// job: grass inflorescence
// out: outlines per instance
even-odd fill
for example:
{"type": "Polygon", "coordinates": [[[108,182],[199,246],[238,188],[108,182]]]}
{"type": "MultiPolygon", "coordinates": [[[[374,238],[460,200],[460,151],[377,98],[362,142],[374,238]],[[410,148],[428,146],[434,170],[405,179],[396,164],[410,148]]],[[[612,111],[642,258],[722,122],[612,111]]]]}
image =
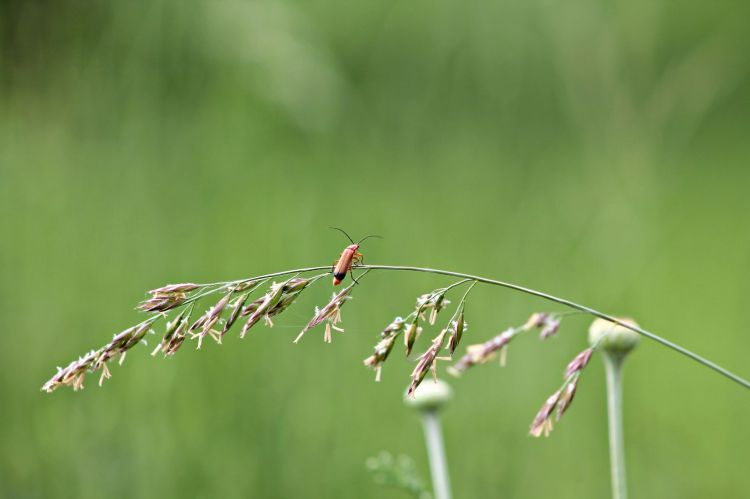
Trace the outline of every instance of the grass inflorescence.
{"type": "MultiPolygon", "coordinates": [[[[650,338],[714,370],[749,389],[750,382],[680,346],[641,328],[632,321],[619,319],[567,300],[509,283],[460,273],[415,267],[374,265],[355,265],[364,271],[360,279],[373,270],[393,270],[422,272],[459,277],[459,281],[418,296],[411,312],[393,319],[381,332],[372,354],[363,363],[376,371],[376,380],[380,380],[383,367],[402,336],[405,356],[410,357],[420,334],[438,322],[442,312],[450,307],[458,288],[464,286],[464,291],[457,300],[451,316],[435,334],[426,349],[417,356],[406,392],[411,395],[431,371],[436,379],[439,361],[453,362],[447,371],[456,376],[498,357],[501,365],[505,365],[509,344],[520,334],[537,330],[542,341],[556,335],[565,317],[574,314],[590,314],[605,324],[650,338]],[[543,312],[535,313],[521,325],[508,328],[486,341],[469,345],[462,356],[457,351],[468,329],[467,312],[470,292],[479,283],[500,286],[533,295],[570,307],[574,311],[553,313],[543,312]]],[[[221,345],[223,337],[239,324],[241,339],[261,320],[269,327],[273,327],[273,319],[288,309],[306,289],[330,273],[330,266],[321,266],[279,272],[240,280],[206,284],[172,284],[148,291],[149,297],[137,307],[151,316],[116,335],[100,349],[91,351],[57,371],[41,388],[48,393],[61,386],[71,386],[75,391],[83,389],[86,374],[99,372],[99,384],[112,375],[107,364],[116,359],[122,364],[128,351],[151,335],[157,335],[156,323],[162,319],[165,323],[161,338],[151,355],[173,356],[187,340],[194,341],[199,350],[208,337],[221,345]],[[279,282],[270,280],[283,275],[286,279],[279,282]],[[327,271],[308,277],[303,276],[322,270],[327,271]],[[212,296],[214,301],[203,306],[212,296]]],[[[577,391],[580,377],[592,355],[608,342],[606,331],[598,340],[569,363],[563,377],[563,385],[548,398],[531,424],[530,433],[535,436],[548,435],[552,428],[553,416],[558,420],[569,408],[577,391]]],[[[341,309],[351,299],[357,280],[335,294],[322,308],[316,307],[313,316],[293,342],[297,343],[311,328],[325,324],[324,341],[330,343],[333,330],[341,331],[341,309]]]]}
{"type": "Polygon", "coordinates": [[[262,320],[269,328],[273,326],[273,318],[288,309],[297,298],[308,286],[328,274],[321,274],[310,278],[302,278],[297,275],[282,282],[272,282],[264,294],[252,300],[253,293],[267,283],[268,279],[261,278],[210,284],[185,283],[168,285],[149,291],[150,297],[138,305],[139,311],[154,314],[140,323],[115,335],[111,341],[99,349],[90,352],[62,368],[43,385],[42,390],[50,392],[61,386],[70,386],[77,391],[83,388],[86,374],[90,372],[100,372],[99,384],[112,376],[107,363],[117,358],[122,364],[128,351],[139,343],[146,343],[146,335],[156,335],[155,323],[162,319],[166,322],[163,334],[152,355],[162,353],[165,358],[176,354],[186,340],[195,340],[197,349],[201,348],[205,339],[210,338],[219,344],[236,323],[241,322],[240,338],[244,337],[252,327],[262,320]],[[218,295],[219,299],[202,313],[196,313],[198,303],[213,295],[218,295]],[[176,313],[173,317],[169,319],[169,313],[176,313]]]}

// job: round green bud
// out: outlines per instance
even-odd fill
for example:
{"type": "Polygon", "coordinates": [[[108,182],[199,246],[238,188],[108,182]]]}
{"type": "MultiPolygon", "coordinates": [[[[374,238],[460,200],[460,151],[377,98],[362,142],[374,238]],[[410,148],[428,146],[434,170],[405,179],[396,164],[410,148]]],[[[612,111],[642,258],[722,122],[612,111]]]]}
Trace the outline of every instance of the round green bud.
{"type": "MultiPolygon", "coordinates": [[[[594,320],[589,329],[589,342],[592,346],[597,344],[607,353],[621,357],[625,356],[636,347],[640,340],[640,335],[634,331],[601,318],[598,318],[594,320]]],[[[624,317],[618,317],[619,320],[630,325],[637,326],[637,324],[632,318],[624,317]]]]}
{"type": "Polygon", "coordinates": [[[441,380],[435,382],[431,380],[427,380],[419,385],[415,391],[413,397],[408,395],[404,395],[404,401],[406,405],[414,408],[420,411],[436,411],[442,408],[452,397],[452,390],[449,384],[441,380]]]}

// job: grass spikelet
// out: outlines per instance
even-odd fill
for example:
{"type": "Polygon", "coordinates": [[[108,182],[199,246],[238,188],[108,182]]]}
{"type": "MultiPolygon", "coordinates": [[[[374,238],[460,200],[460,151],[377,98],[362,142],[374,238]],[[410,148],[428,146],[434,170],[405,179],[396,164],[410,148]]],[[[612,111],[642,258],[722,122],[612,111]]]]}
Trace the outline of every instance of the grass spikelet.
{"type": "Polygon", "coordinates": [[[568,364],[565,372],[563,385],[553,394],[546,401],[532,422],[529,432],[532,436],[537,437],[543,435],[547,437],[553,428],[552,415],[556,408],[556,420],[559,421],[563,414],[567,411],[571,404],[576,393],[579,379],[582,372],[588,364],[596,347],[591,347],[584,350],[580,353],[568,364]]]}
{"type": "Polygon", "coordinates": [[[352,290],[355,283],[352,283],[337,294],[334,293],[330,302],[320,309],[315,308],[315,314],[308,324],[306,325],[295,339],[293,343],[297,343],[307,331],[320,324],[326,321],[324,337],[324,342],[331,343],[331,328],[341,332],[345,330],[336,326],[341,320],[341,307],[350,299],[352,290]]]}
{"type": "Polygon", "coordinates": [[[376,374],[375,382],[379,382],[381,378],[381,373],[382,367],[392,350],[398,336],[404,329],[404,320],[400,317],[396,317],[393,322],[382,331],[380,335],[381,339],[374,347],[374,353],[363,361],[365,366],[369,367],[375,370],[376,374]]]}
{"type": "MultiPolygon", "coordinates": [[[[351,293],[354,286],[359,282],[355,281],[338,293],[334,293],[331,300],[323,308],[319,309],[316,306],[314,316],[298,335],[293,342],[297,344],[307,331],[320,324],[325,322],[324,342],[331,343],[332,339],[331,334],[332,329],[341,332],[345,331],[335,325],[341,322],[341,309],[346,302],[351,299],[351,293]]],[[[369,272],[369,270],[360,275],[358,280],[364,278],[369,272]]]]}
{"type": "Polygon", "coordinates": [[[113,336],[112,340],[98,350],[92,351],[72,362],[66,368],[58,368],[58,372],[43,385],[42,390],[49,393],[63,385],[72,386],[75,391],[83,389],[83,383],[87,372],[101,371],[99,386],[106,379],[112,377],[107,365],[111,359],[119,357],[124,358],[125,353],[135,345],[142,341],[146,333],[150,330],[151,326],[159,316],[155,316],[135,326],[129,328],[113,336]]]}
{"type": "Polygon", "coordinates": [[[411,382],[407,391],[407,396],[413,396],[414,392],[424,379],[428,371],[432,370],[435,378],[437,380],[436,365],[436,361],[439,359],[438,354],[442,348],[448,331],[444,329],[434,338],[431,345],[418,359],[417,364],[411,374],[411,382]]]}

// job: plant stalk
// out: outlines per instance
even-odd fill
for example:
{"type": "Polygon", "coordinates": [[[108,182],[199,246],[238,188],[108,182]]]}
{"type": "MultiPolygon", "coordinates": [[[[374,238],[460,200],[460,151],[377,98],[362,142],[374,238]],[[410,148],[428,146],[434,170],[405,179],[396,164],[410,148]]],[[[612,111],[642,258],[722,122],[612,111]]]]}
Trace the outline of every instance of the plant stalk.
{"type": "Polygon", "coordinates": [[[437,410],[423,410],[421,416],[425,438],[433,486],[434,499],[451,499],[451,491],[441,425],[437,410]]]}
{"type": "Polygon", "coordinates": [[[622,390],[622,371],[623,357],[604,351],[604,363],[606,374],[610,460],[612,495],[612,499],[627,499],[627,493],[625,463],[624,434],[623,429],[622,390]]]}
{"type": "MultiPolygon", "coordinates": [[[[745,388],[750,389],[750,382],[709,360],[689,350],[638,326],[626,323],[613,316],[569,300],[529,288],[506,282],[468,274],[437,269],[408,266],[376,265],[357,265],[357,269],[367,269],[401,271],[421,272],[455,277],[503,287],[545,299],[606,320],[635,332],[667,347],[711,369],[745,388]]],[[[326,265],[278,272],[254,277],[250,279],[264,279],[285,275],[332,269],[330,265],[326,265]]],[[[241,282],[248,279],[241,279],[230,283],[241,282]]],[[[217,284],[229,284],[227,283],[213,283],[217,284]]]]}

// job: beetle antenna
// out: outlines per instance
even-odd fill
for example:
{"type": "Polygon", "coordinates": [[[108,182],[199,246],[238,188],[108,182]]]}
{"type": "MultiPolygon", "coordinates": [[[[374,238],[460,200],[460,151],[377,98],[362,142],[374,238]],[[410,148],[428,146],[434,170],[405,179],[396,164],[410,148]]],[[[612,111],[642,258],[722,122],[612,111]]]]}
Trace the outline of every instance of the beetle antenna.
{"type": "Polygon", "coordinates": [[[352,244],[355,244],[351,237],[342,229],[337,227],[331,227],[333,226],[329,227],[329,228],[340,231],[341,232],[349,239],[352,244]]]}
{"type": "Polygon", "coordinates": [[[368,235],[358,241],[356,244],[360,244],[365,240],[369,238],[377,238],[382,239],[382,236],[376,235],[368,235]]]}

